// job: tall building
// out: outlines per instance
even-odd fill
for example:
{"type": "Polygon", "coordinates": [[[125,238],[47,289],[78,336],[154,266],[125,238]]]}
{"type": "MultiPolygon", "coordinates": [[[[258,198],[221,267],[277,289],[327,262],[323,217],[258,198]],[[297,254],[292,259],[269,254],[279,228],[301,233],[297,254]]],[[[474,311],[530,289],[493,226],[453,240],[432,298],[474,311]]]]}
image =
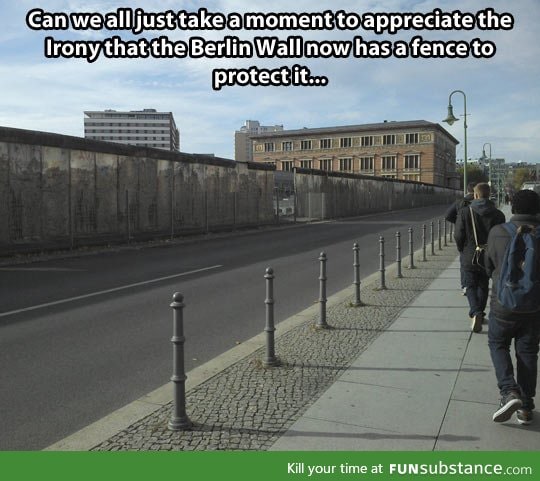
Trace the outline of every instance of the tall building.
{"type": "Polygon", "coordinates": [[[130,111],[126,112],[113,110],[97,111],[84,111],[84,134],[86,138],[139,146],[150,147],[174,151],[180,151],[180,143],[179,132],[176,126],[172,112],[158,112],[154,109],[146,109],[139,111],[130,111]]]}
{"type": "Polygon", "coordinates": [[[448,187],[459,188],[459,177],[456,171],[456,146],[459,142],[454,137],[438,124],[420,120],[413,121],[393,121],[371,124],[318,128],[309,128],[252,134],[253,148],[253,161],[274,164],[277,170],[290,171],[295,167],[353,173],[416,181],[448,187]]]}
{"type": "Polygon", "coordinates": [[[260,125],[259,121],[253,120],[246,120],[245,125],[235,132],[235,160],[243,162],[253,161],[253,151],[252,142],[250,138],[250,135],[258,134],[268,132],[272,132],[283,131],[283,125],[265,126],[260,125]]]}

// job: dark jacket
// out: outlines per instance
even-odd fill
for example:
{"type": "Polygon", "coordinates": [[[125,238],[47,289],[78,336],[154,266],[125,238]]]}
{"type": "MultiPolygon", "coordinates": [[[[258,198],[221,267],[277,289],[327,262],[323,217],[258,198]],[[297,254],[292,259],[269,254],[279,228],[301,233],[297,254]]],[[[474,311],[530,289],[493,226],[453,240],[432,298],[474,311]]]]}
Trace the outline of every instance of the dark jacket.
{"type": "Polygon", "coordinates": [[[476,245],[472,224],[470,206],[474,213],[475,222],[478,239],[478,244],[486,244],[488,239],[488,234],[492,227],[505,222],[505,217],[503,213],[497,209],[492,201],[487,199],[475,199],[467,206],[462,207],[458,212],[455,228],[455,239],[458,250],[462,255],[460,256],[462,270],[478,271],[484,269],[472,265],[472,260],[476,245]]]}
{"type": "Polygon", "coordinates": [[[456,200],[448,209],[445,214],[445,220],[455,225],[457,218],[457,213],[461,208],[470,204],[474,198],[474,194],[467,194],[464,198],[456,200]]]}
{"type": "MultiPolygon", "coordinates": [[[[509,311],[502,307],[497,300],[497,288],[501,267],[507,247],[510,242],[511,238],[510,234],[501,226],[496,226],[489,232],[487,254],[485,259],[486,269],[489,276],[492,277],[492,285],[490,306],[490,310],[494,316],[500,319],[508,321],[527,320],[540,319],[540,313],[524,314],[516,314],[509,311]]],[[[530,225],[535,226],[540,225],[540,221],[536,216],[526,215],[516,215],[511,216],[510,221],[518,226],[523,225],[530,225]]],[[[540,298],[539,300],[539,309],[540,307],[540,298]]]]}

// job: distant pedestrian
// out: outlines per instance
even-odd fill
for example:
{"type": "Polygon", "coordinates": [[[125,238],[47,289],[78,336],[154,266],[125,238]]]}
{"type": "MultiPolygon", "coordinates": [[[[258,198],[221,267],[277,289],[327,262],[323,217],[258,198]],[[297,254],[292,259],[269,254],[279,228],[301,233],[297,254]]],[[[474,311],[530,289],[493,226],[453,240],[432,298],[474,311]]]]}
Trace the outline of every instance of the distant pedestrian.
{"type": "MultiPolygon", "coordinates": [[[[507,247],[513,243],[511,234],[506,230],[506,225],[493,227],[489,234],[486,261],[487,273],[492,276],[492,291],[490,305],[488,343],[501,397],[500,408],[492,415],[495,422],[508,421],[517,410],[517,422],[527,425],[532,423],[537,379],[537,370],[540,339],[540,297],[537,292],[524,290],[521,291],[534,293],[526,300],[531,303],[525,307],[528,312],[521,313],[516,311],[517,306],[513,309],[505,308],[499,298],[499,280],[501,275],[506,275],[507,270],[504,264],[507,247]],[[517,377],[514,376],[514,369],[510,352],[510,346],[513,339],[515,348],[517,377]]],[[[522,190],[514,194],[512,201],[512,216],[509,223],[513,224],[518,228],[518,232],[530,232],[535,234],[534,230],[540,223],[538,216],[540,212],[540,198],[537,193],[531,190],[522,190]]],[[[536,261],[527,265],[521,256],[514,260],[522,270],[515,283],[519,286],[531,273],[538,283],[540,272],[540,252],[536,252],[536,261]]],[[[514,284],[504,283],[503,290],[512,289],[514,284]]],[[[535,242],[536,251],[540,250],[540,240],[536,238],[535,242]]],[[[525,297],[515,297],[524,305],[525,297]]],[[[533,290],[535,284],[529,283],[533,290]]],[[[534,250],[529,248],[529,254],[534,250]]]]}
{"type": "Polygon", "coordinates": [[[460,256],[461,266],[464,276],[464,284],[469,305],[469,316],[471,320],[471,330],[476,333],[481,332],[489,293],[489,278],[481,261],[473,262],[482,250],[477,248],[486,245],[489,232],[494,226],[505,222],[505,215],[495,207],[494,203],[489,198],[491,189],[487,183],[479,183],[474,188],[474,199],[468,207],[461,208],[458,212],[455,230],[455,240],[460,256]]]}
{"type": "MultiPolygon", "coordinates": [[[[471,203],[474,198],[474,188],[477,183],[471,182],[467,184],[467,193],[464,197],[457,200],[448,208],[445,214],[445,220],[453,224],[457,223],[456,222],[458,213],[461,208],[466,207],[471,203]]],[[[463,295],[466,295],[466,290],[464,280],[464,273],[463,269],[460,269],[460,276],[461,282],[460,286],[463,292],[463,295]]]]}
{"type": "Polygon", "coordinates": [[[448,208],[445,214],[445,218],[449,223],[455,224],[457,219],[458,212],[461,208],[469,205],[474,199],[474,188],[476,184],[475,182],[471,182],[467,184],[467,193],[464,197],[457,200],[448,208]]]}

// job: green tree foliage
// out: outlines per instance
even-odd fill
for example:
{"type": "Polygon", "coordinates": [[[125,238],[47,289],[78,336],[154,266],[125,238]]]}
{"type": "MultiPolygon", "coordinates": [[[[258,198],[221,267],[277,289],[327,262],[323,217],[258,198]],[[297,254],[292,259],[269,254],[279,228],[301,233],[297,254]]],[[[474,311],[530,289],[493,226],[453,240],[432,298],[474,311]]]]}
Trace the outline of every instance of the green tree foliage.
{"type": "Polygon", "coordinates": [[[519,190],[524,182],[531,181],[535,181],[534,176],[530,169],[526,168],[519,168],[514,170],[513,177],[513,187],[517,190],[519,190]]]}
{"type": "MultiPolygon", "coordinates": [[[[473,182],[476,183],[484,182],[488,182],[488,175],[478,166],[474,164],[467,164],[467,183],[473,182]]],[[[461,184],[463,184],[463,166],[457,167],[457,171],[461,178],[461,184]]]]}

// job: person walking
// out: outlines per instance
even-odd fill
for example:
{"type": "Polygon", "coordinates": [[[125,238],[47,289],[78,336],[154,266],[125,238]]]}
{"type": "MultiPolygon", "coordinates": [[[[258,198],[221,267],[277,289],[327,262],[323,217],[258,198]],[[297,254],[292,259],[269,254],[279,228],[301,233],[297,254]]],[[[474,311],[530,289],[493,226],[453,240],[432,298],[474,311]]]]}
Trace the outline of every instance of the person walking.
{"type": "MultiPolygon", "coordinates": [[[[445,220],[453,224],[456,224],[457,216],[460,209],[467,206],[471,203],[474,198],[474,188],[476,184],[475,182],[471,182],[467,184],[467,193],[464,197],[457,200],[448,208],[444,216],[445,220]]],[[[460,286],[462,290],[463,295],[466,295],[465,278],[464,270],[460,268],[460,279],[461,283],[460,286]]]]}
{"type": "Polygon", "coordinates": [[[489,294],[489,278],[483,265],[483,260],[476,259],[482,252],[481,247],[487,243],[488,235],[492,227],[505,222],[505,216],[489,198],[491,189],[487,183],[479,183],[474,188],[474,197],[469,206],[463,207],[458,211],[455,229],[455,237],[456,245],[460,254],[461,268],[464,275],[464,284],[469,305],[469,316],[471,320],[471,330],[476,333],[481,333],[489,294]]]}
{"type": "Polygon", "coordinates": [[[458,212],[462,207],[467,206],[474,200],[474,188],[476,184],[475,182],[471,182],[467,184],[467,193],[464,197],[457,200],[448,208],[445,214],[445,220],[453,224],[457,224],[456,223],[458,212]]]}
{"type": "MultiPolygon", "coordinates": [[[[493,415],[493,422],[506,422],[517,410],[517,421],[525,426],[533,422],[534,399],[537,381],[537,370],[540,339],[540,297],[536,291],[529,299],[533,302],[522,313],[504,307],[498,297],[499,279],[502,273],[506,250],[513,240],[511,235],[502,224],[493,228],[489,233],[486,260],[487,273],[492,277],[492,290],[490,304],[488,343],[501,397],[500,406],[493,415]],[[517,377],[516,377],[509,349],[513,339],[515,348],[517,377]]],[[[512,216],[509,222],[517,227],[517,232],[533,232],[536,227],[540,225],[540,198],[537,193],[531,190],[522,190],[515,193],[512,199],[512,216]]],[[[517,261],[523,269],[537,269],[533,272],[537,280],[540,273],[540,252],[536,252],[536,264],[526,267],[521,259],[517,261]]],[[[536,250],[540,251],[540,239],[535,236],[536,250]]]]}

